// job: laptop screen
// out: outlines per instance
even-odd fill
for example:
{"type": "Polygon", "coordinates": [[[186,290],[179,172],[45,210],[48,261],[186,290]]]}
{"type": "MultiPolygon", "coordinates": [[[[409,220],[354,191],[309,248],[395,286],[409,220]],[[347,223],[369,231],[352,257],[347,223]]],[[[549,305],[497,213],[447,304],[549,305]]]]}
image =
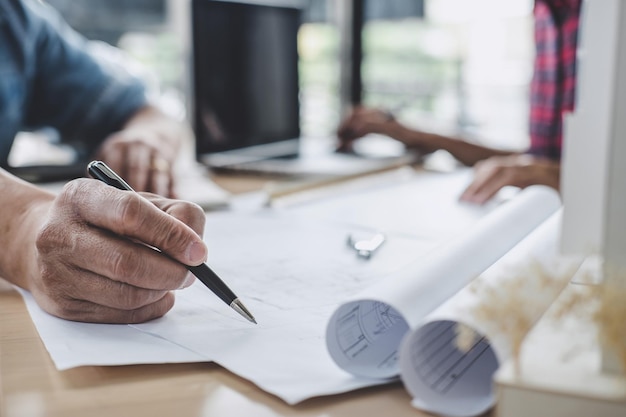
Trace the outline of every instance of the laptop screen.
{"type": "Polygon", "coordinates": [[[211,0],[193,0],[192,6],[193,79],[194,83],[193,100],[197,155],[207,154],[297,138],[300,134],[298,60],[297,36],[301,21],[300,10],[296,8],[267,4],[211,0]]]}

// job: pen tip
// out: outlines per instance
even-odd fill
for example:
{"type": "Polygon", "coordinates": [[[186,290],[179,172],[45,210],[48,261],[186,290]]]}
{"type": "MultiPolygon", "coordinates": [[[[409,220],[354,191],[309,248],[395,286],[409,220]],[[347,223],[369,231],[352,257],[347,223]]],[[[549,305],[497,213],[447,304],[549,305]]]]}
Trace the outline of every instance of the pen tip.
{"type": "Polygon", "coordinates": [[[258,324],[253,316],[243,304],[239,299],[234,299],[230,305],[231,309],[232,308],[249,321],[255,324],[258,324]]]}

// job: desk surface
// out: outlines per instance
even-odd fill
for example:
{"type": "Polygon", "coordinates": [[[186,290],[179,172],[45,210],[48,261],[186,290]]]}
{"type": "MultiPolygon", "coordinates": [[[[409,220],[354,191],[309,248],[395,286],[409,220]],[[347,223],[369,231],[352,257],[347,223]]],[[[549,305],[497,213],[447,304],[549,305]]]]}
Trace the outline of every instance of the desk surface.
{"type": "MultiPolygon", "coordinates": [[[[400,382],[378,387],[368,388],[348,393],[309,400],[295,406],[289,406],[280,399],[264,392],[251,383],[212,363],[142,365],[107,367],[90,366],[57,372],[39,337],[20,295],[9,287],[0,287],[0,415],[8,417],[128,416],[248,416],[262,417],[269,416],[395,416],[428,416],[410,406],[410,397],[400,382]]],[[[249,191],[264,181],[251,182],[245,179],[228,178],[217,180],[219,184],[234,192],[249,191]]]]}

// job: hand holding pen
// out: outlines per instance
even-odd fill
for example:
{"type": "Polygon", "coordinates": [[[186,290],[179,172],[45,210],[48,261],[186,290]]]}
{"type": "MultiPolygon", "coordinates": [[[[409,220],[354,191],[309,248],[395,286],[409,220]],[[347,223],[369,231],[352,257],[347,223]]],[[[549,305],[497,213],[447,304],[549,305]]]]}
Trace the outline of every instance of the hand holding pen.
{"type": "Polygon", "coordinates": [[[24,258],[24,280],[18,284],[29,291],[44,310],[58,317],[76,321],[110,323],[139,323],[162,316],[174,306],[174,290],[189,286],[196,280],[184,265],[199,265],[207,258],[207,249],[201,237],[204,229],[205,213],[196,204],[163,198],[155,195],[123,192],[101,182],[90,179],[78,179],[68,183],[57,196],[37,194],[38,202],[32,202],[32,209],[25,213],[18,227],[25,231],[38,229],[37,233],[24,233],[24,239],[7,250],[19,252],[23,247],[33,254],[24,258]],[[163,253],[156,252],[152,247],[158,247],[163,253]]]}
{"type": "MultiPolygon", "coordinates": [[[[183,263],[185,267],[216,295],[234,310],[249,321],[256,324],[256,320],[230,288],[203,262],[198,265],[194,264],[183,263]]],[[[88,167],[88,172],[92,177],[118,189],[126,191],[135,192],[127,183],[105,164],[100,161],[92,161],[88,167]]],[[[153,246],[155,251],[161,253],[160,246],[153,246]]]]}

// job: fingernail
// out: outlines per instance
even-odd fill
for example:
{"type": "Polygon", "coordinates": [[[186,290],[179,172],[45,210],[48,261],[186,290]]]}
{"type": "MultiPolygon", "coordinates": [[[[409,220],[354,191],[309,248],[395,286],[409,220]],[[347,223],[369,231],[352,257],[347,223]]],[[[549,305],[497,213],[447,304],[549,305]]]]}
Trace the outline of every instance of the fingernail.
{"type": "Polygon", "coordinates": [[[189,264],[194,265],[198,265],[205,261],[207,257],[207,250],[206,245],[202,242],[197,241],[190,244],[187,249],[186,254],[189,264]]]}

